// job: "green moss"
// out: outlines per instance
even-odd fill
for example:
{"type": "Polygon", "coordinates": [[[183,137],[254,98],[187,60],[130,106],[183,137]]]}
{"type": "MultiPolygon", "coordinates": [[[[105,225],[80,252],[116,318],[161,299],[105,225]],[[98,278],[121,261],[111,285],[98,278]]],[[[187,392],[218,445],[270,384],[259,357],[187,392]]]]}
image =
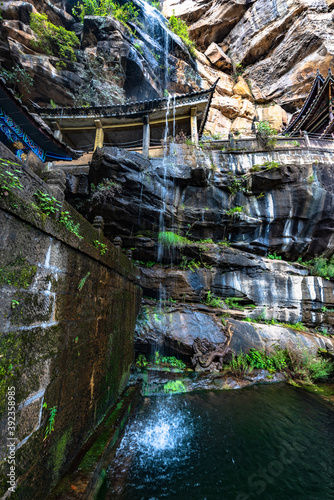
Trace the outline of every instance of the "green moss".
{"type": "Polygon", "coordinates": [[[7,285],[16,287],[21,288],[28,288],[32,282],[35,276],[37,271],[37,267],[30,264],[24,257],[18,256],[15,260],[8,264],[0,268],[0,285],[7,285]]]}
{"type": "Polygon", "coordinates": [[[57,478],[62,467],[66,460],[66,450],[68,446],[72,433],[72,426],[67,429],[60,439],[54,444],[51,450],[49,464],[54,476],[57,478]]]}

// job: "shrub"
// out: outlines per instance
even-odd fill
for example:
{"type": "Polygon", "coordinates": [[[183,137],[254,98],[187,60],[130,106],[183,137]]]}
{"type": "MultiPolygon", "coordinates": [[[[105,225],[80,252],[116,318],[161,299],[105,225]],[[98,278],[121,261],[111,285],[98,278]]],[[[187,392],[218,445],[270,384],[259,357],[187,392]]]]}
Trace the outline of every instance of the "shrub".
{"type": "Polygon", "coordinates": [[[139,12],[131,1],[129,1],[122,5],[112,0],[81,0],[72,10],[73,15],[78,16],[82,23],[86,15],[99,16],[112,16],[123,24],[125,24],[129,21],[136,21],[138,17],[139,12]]]}
{"type": "Polygon", "coordinates": [[[34,80],[33,79],[26,70],[17,64],[10,70],[0,69],[0,76],[4,78],[7,84],[12,84],[14,93],[19,83],[22,89],[27,93],[30,93],[30,88],[33,84],[34,80]]]}
{"type": "Polygon", "coordinates": [[[266,147],[270,149],[274,148],[276,144],[277,140],[274,136],[277,134],[277,130],[272,127],[271,126],[269,122],[265,121],[261,121],[257,123],[256,122],[257,135],[264,145],[266,147]]]}
{"type": "Polygon", "coordinates": [[[190,51],[191,55],[195,56],[195,43],[190,39],[187,25],[182,19],[178,18],[173,14],[170,18],[169,20],[168,27],[172,32],[181,38],[181,39],[185,44],[189,51],[190,51]]]}
{"type": "MultiPolygon", "coordinates": [[[[44,53],[55,56],[67,61],[76,62],[76,57],[74,48],[79,46],[80,43],[78,38],[74,33],[67,30],[61,26],[57,26],[48,21],[47,15],[45,14],[32,13],[30,23],[31,28],[37,36],[37,41],[34,41],[35,46],[41,49],[44,53]]],[[[56,64],[58,68],[65,67],[66,63],[62,61],[56,64]]]]}
{"type": "Polygon", "coordinates": [[[235,207],[230,209],[226,211],[226,214],[229,215],[240,215],[238,214],[243,213],[244,209],[243,206],[237,206],[235,207]]]}
{"type": "Polygon", "coordinates": [[[211,291],[209,291],[208,290],[207,295],[205,302],[208,306],[222,308],[224,307],[224,300],[218,297],[214,297],[211,291]]]}

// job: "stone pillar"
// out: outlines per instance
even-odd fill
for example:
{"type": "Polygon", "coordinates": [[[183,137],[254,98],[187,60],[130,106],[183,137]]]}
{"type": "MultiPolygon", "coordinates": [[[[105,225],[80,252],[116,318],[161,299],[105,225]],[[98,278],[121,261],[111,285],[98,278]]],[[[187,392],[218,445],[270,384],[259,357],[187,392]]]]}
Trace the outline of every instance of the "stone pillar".
{"type": "Polygon", "coordinates": [[[122,247],[122,241],[121,237],[118,236],[114,238],[113,243],[119,253],[121,253],[122,247]]]}
{"type": "Polygon", "coordinates": [[[149,156],[150,138],[150,132],[149,115],[145,115],[143,119],[143,146],[142,151],[143,155],[147,157],[149,156]]]}
{"type": "Polygon", "coordinates": [[[310,141],[308,136],[307,131],[303,131],[303,134],[305,142],[306,147],[310,148],[309,147],[311,146],[310,141]]]}
{"type": "Polygon", "coordinates": [[[95,120],[96,131],[94,147],[94,152],[97,148],[101,148],[103,147],[104,139],[104,131],[102,127],[102,124],[100,120],[95,120]]]}
{"type": "Polygon", "coordinates": [[[190,109],[192,110],[191,111],[190,125],[191,131],[191,139],[193,144],[198,145],[198,138],[197,119],[197,109],[198,108],[194,107],[190,109]]]}
{"type": "Polygon", "coordinates": [[[58,169],[53,170],[49,171],[47,177],[46,182],[48,185],[52,194],[58,201],[62,203],[65,198],[66,178],[66,174],[62,170],[58,169]]]}
{"type": "Polygon", "coordinates": [[[98,239],[100,242],[103,235],[104,224],[104,220],[102,216],[95,216],[92,224],[94,228],[98,231],[98,239]]]}
{"type": "MultiPolygon", "coordinates": [[[[56,169],[49,172],[47,176],[46,182],[50,189],[51,193],[56,199],[62,205],[65,198],[66,178],[66,174],[60,169],[56,169]]],[[[55,213],[54,216],[56,220],[59,220],[60,216],[61,209],[55,213]]]]}

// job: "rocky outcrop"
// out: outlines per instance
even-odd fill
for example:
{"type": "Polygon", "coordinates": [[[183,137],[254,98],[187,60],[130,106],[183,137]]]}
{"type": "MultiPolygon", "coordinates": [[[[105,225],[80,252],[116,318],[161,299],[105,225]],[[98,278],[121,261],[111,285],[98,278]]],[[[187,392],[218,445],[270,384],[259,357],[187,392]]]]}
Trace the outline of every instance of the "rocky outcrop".
{"type": "Polygon", "coordinates": [[[157,236],[162,207],[164,207],[165,228],[176,228],[184,234],[188,231],[193,239],[212,238],[215,242],[225,239],[237,248],[263,255],[275,251],[289,259],[303,255],[308,258],[324,253],[330,255],[332,251],[333,215],[332,157],[330,153],[323,153],[299,151],[276,151],[272,153],[249,153],[227,154],[218,150],[206,152],[185,146],[177,146],[166,163],[160,158],[144,159],[141,155],[110,148],[95,154],[90,172],[90,181],[96,185],[104,178],[114,178],[122,187],[121,193],[116,193],[114,200],[101,205],[88,205],[89,216],[104,214],[107,232],[110,237],[120,234],[128,238],[136,234],[143,234],[147,228],[157,236]],[[238,211],[232,212],[236,206],[243,207],[238,211]]]}
{"type": "Polygon", "coordinates": [[[179,3],[174,0],[164,0],[164,11],[169,17],[173,10],[188,23],[191,35],[198,45],[201,51],[205,52],[213,42],[231,58],[234,68],[239,65],[238,71],[244,71],[244,75],[250,82],[254,99],[261,103],[275,101],[287,111],[292,112],[300,106],[308,91],[318,69],[325,74],[330,66],[334,70],[333,25],[333,2],[322,0],[301,1],[293,0],[280,0],[274,3],[269,0],[257,0],[249,2],[214,2],[209,0],[205,2],[189,1],[179,3]]]}
{"type": "MultiPolygon", "coordinates": [[[[225,328],[221,321],[221,311],[210,312],[209,308],[188,304],[178,305],[159,309],[155,306],[145,305],[137,323],[135,340],[137,351],[152,353],[152,348],[157,350],[163,347],[184,356],[193,356],[193,344],[196,338],[202,339],[206,338],[210,343],[226,343],[225,328]]],[[[230,347],[235,353],[248,352],[250,348],[261,349],[267,349],[277,345],[284,349],[288,347],[305,350],[315,355],[319,348],[328,349],[334,346],[334,340],[317,334],[312,334],[280,326],[263,324],[254,322],[250,323],[229,319],[233,333],[230,347]]]]}

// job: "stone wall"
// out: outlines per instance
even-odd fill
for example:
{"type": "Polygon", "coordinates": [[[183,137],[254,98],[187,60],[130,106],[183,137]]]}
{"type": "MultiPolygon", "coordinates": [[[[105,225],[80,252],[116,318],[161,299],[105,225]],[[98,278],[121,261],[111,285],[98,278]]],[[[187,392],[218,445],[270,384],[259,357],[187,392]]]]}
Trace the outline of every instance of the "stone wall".
{"type": "Polygon", "coordinates": [[[137,282],[137,270],[126,256],[78,214],[72,213],[80,224],[81,240],[57,222],[34,208],[29,199],[29,186],[35,183],[47,193],[50,188],[26,168],[20,177],[25,184],[23,196],[11,193],[7,196],[0,196],[0,230],[2,235],[0,245],[0,291],[2,299],[0,304],[1,372],[0,394],[1,414],[1,461],[2,477],[0,491],[3,495],[8,488],[7,479],[8,466],[4,460],[7,442],[6,399],[7,387],[14,386],[16,395],[16,476],[18,487],[12,498],[44,499],[125,386],[133,359],[133,332],[142,293],[137,282]],[[53,432],[45,439],[46,428],[50,418],[50,411],[55,406],[56,410],[53,432]],[[93,241],[98,239],[105,243],[108,249],[104,256],[93,245],[93,241]]]}

